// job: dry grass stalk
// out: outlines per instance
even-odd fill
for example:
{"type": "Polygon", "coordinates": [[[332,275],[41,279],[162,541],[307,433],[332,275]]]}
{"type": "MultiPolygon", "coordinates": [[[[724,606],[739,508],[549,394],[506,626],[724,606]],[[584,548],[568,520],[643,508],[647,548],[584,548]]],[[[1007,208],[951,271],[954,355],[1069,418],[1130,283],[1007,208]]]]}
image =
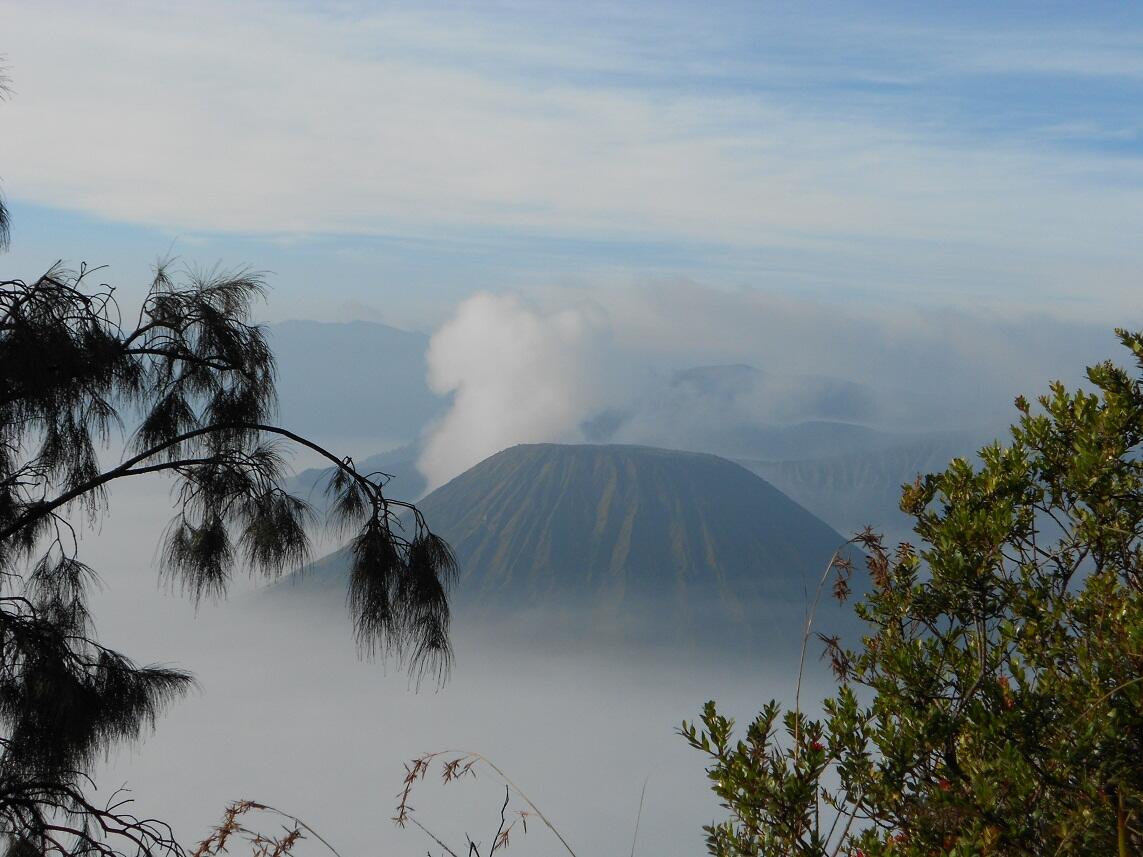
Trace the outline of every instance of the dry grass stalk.
{"type": "Polygon", "coordinates": [[[231,838],[240,837],[250,846],[252,857],[289,857],[300,840],[305,839],[307,834],[327,848],[336,857],[342,857],[327,840],[298,818],[273,807],[250,800],[240,800],[228,805],[221,821],[193,851],[190,857],[215,857],[228,850],[231,838]],[[264,812],[278,815],[290,823],[282,826],[282,834],[275,836],[269,836],[244,824],[242,819],[252,812],[264,812]]]}
{"type": "MultiPolygon", "coordinates": [[[[527,833],[528,818],[532,815],[538,816],[557,838],[569,855],[577,857],[564,837],[536,805],[496,764],[480,753],[461,750],[444,750],[424,754],[406,764],[396,812],[392,819],[397,826],[405,827],[410,821],[424,832],[453,857],[458,857],[456,853],[413,816],[414,810],[410,802],[414,785],[425,778],[433,762],[439,761],[443,785],[468,777],[476,778],[478,765],[482,765],[492,771],[505,786],[505,795],[500,814],[500,825],[493,837],[488,855],[508,847],[511,834],[517,824],[527,833]],[[514,793],[528,808],[509,811],[509,804],[514,793]]],[[[481,857],[478,845],[466,836],[468,846],[467,857],[481,857]]]]}

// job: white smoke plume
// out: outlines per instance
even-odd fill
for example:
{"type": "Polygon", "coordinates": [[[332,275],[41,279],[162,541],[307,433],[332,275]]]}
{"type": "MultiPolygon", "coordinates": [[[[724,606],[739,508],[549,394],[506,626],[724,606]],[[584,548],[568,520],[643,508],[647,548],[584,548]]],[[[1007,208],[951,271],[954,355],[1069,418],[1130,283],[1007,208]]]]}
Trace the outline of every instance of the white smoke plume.
{"type": "Polygon", "coordinates": [[[606,315],[595,307],[585,306],[544,313],[514,296],[480,293],[460,304],[453,318],[440,327],[431,339],[427,356],[429,385],[437,394],[453,396],[451,410],[429,430],[418,466],[432,490],[492,454],[517,443],[574,441],[580,439],[579,422],[606,399],[607,374],[604,370],[610,337],[606,315]]]}
{"type": "Polygon", "coordinates": [[[432,489],[506,446],[527,442],[633,443],[751,458],[812,457],[817,449],[770,449],[756,430],[815,421],[854,423],[885,432],[967,431],[989,437],[1010,423],[1014,395],[1044,389],[1054,377],[1081,384],[1081,368],[1109,357],[1119,361],[1109,329],[1037,316],[1012,321],[968,311],[848,308],[755,292],[731,293],[680,282],[592,291],[551,289],[541,296],[542,306],[575,307],[547,313],[517,296],[480,294],[462,303],[432,338],[428,353],[429,383],[435,393],[454,396],[449,414],[429,430],[419,466],[432,489]]]}

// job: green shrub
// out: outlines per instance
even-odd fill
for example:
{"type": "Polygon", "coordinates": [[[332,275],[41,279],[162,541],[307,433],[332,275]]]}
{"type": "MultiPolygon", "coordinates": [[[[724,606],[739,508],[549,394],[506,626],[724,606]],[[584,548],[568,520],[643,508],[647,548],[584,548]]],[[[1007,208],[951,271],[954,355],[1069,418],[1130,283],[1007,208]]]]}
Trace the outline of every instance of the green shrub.
{"type": "MultiPolygon", "coordinates": [[[[707,828],[709,852],[718,855],[1130,854],[1143,852],[1143,378],[1105,362],[1087,369],[1093,392],[1069,392],[1057,382],[1034,410],[1021,396],[1010,442],[981,449],[979,466],[956,458],[945,471],[904,487],[901,508],[914,517],[918,546],[903,544],[890,553],[871,532],[858,537],[868,555],[871,592],[855,607],[869,629],[856,651],[826,639],[827,651],[841,684],[817,721],[771,702],[737,741],[732,723],[708,702],[699,725],[683,723],[683,737],[709,757],[708,774],[730,817],[707,828]]],[[[1143,370],[1143,333],[1116,333],[1143,370]]]]}

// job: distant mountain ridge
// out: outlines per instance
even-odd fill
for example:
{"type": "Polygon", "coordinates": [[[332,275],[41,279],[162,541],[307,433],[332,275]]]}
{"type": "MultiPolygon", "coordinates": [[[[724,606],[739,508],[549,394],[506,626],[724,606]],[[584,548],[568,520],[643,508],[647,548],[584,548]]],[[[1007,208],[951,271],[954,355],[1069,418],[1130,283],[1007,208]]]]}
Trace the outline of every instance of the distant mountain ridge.
{"type": "MultiPolygon", "coordinates": [[[[834,550],[845,540],[836,531],[742,466],[712,455],[629,446],[535,444],[515,446],[490,457],[427,496],[418,504],[433,529],[452,543],[463,572],[454,600],[459,617],[476,616],[499,623],[528,616],[539,632],[612,636],[617,639],[793,650],[800,643],[804,611],[834,550]]],[[[348,561],[340,552],[314,564],[301,588],[342,588],[348,561]]],[[[851,626],[848,607],[840,610],[828,598],[822,607],[823,622],[851,626]]]]}
{"type": "Polygon", "coordinates": [[[373,322],[326,323],[311,321],[285,321],[269,326],[269,338],[278,363],[278,391],[282,422],[316,439],[351,436],[406,443],[417,438],[426,425],[445,412],[449,400],[433,393],[427,386],[425,357],[429,336],[373,322]]]}
{"type": "Polygon", "coordinates": [[[965,432],[936,433],[900,440],[888,446],[854,450],[818,457],[787,460],[761,460],[737,459],[740,464],[768,481],[844,533],[850,535],[868,526],[883,534],[889,543],[912,539],[912,519],[899,510],[901,485],[913,482],[918,475],[943,471],[956,456],[974,460],[976,450],[986,442],[984,435],[965,432]]]}
{"type": "MultiPolygon", "coordinates": [[[[712,453],[738,462],[847,536],[869,523],[893,541],[911,538],[909,519],[897,509],[901,482],[911,482],[918,473],[942,470],[954,455],[971,456],[990,435],[981,431],[914,432],[878,429],[863,423],[889,400],[901,411],[929,412],[934,406],[930,397],[888,395],[886,391],[836,378],[768,372],[746,364],[695,366],[657,377],[628,410],[604,410],[582,423],[583,437],[597,443],[633,443],[712,453]]],[[[425,382],[428,335],[372,322],[325,323],[289,320],[269,327],[279,366],[281,421],[339,452],[361,453],[405,443],[405,447],[356,459],[363,471],[381,470],[395,477],[388,487],[394,498],[416,501],[424,492],[425,480],[416,465],[425,428],[447,411],[449,399],[433,394],[425,382]]],[[[300,473],[291,486],[322,508],[319,470],[300,473]]]]}
{"type": "Polygon", "coordinates": [[[944,402],[938,389],[920,392],[886,388],[841,378],[783,371],[781,366],[765,370],[740,362],[736,364],[696,366],[668,373],[650,371],[628,400],[587,417],[581,425],[586,441],[601,443],[630,443],[713,452],[727,457],[766,460],[803,459],[905,443],[914,434],[980,426],[980,414],[965,412],[944,402]]]}
{"type": "MultiPolygon", "coordinates": [[[[426,478],[418,469],[416,463],[422,448],[419,443],[412,443],[354,461],[354,465],[359,473],[384,480],[387,497],[412,502],[421,498],[427,486],[426,478]]],[[[324,492],[330,476],[335,472],[332,467],[307,468],[296,475],[289,481],[289,490],[302,498],[322,512],[329,506],[324,492]]]]}

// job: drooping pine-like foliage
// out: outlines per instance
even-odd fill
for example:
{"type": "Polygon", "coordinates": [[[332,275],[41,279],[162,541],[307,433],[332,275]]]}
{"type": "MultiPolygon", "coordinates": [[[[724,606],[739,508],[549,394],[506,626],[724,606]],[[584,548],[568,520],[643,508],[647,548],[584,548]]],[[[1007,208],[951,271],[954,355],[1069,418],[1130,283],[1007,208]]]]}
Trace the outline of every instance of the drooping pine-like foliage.
{"type": "Polygon", "coordinates": [[[862,646],[850,651],[826,640],[841,687],[825,704],[821,721],[769,704],[737,741],[730,722],[709,702],[699,725],[683,724],[683,737],[709,757],[708,776],[731,817],[707,828],[709,851],[717,855],[963,855],[1133,855],[1143,853],[1143,333],[1118,332],[1140,368],[1135,376],[1108,362],[1088,368],[1089,389],[1070,392],[1057,382],[1035,408],[1021,396],[1010,442],[982,448],[976,467],[962,458],[904,488],[901,509],[913,515],[919,543],[886,550],[872,533],[862,535],[873,589],[856,608],[869,627],[862,646]]]}
{"type": "MultiPolygon", "coordinates": [[[[396,655],[417,673],[443,675],[450,661],[446,591],[456,571],[452,552],[428,528],[416,508],[383,495],[383,475],[370,475],[275,423],[275,364],[262,330],[250,321],[250,304],[264,292],[261,278],[248,272],[188,274],[178,281],[161,265],[137,315],[125,321],[109,287],[92,285],[92,271],[54,268],[35,281],[0,280],[0,727],[0,828],[19,848],[62,853],[177,850],[163,826],[125,816],[120,805],[94,807],[83,796],[84,777],[95,755],[118,741],[135,738],[192,681],[186,672],[141,666],[97,643],[86,597],[97,576],[79,557],[76,527],[89,526],[106,510],[115,481],[158,472],[174,479],[175,512],[161,551],[162,573],[196,599],[223,594],[236,567],[273,577],[307,557],[311,509],[284,489],[283,444],[301,444],[325,456],[337,467],[330,485],[333,524],[353,534],[354,563],[348,600],[360,649],[367,655],[396,655]],[[106,463],[106,443],[119,433],[130,441],[120,460],[106,463]]],[[[0,207],[0,239],[7,239],[7,212],[0,207]]]]}

